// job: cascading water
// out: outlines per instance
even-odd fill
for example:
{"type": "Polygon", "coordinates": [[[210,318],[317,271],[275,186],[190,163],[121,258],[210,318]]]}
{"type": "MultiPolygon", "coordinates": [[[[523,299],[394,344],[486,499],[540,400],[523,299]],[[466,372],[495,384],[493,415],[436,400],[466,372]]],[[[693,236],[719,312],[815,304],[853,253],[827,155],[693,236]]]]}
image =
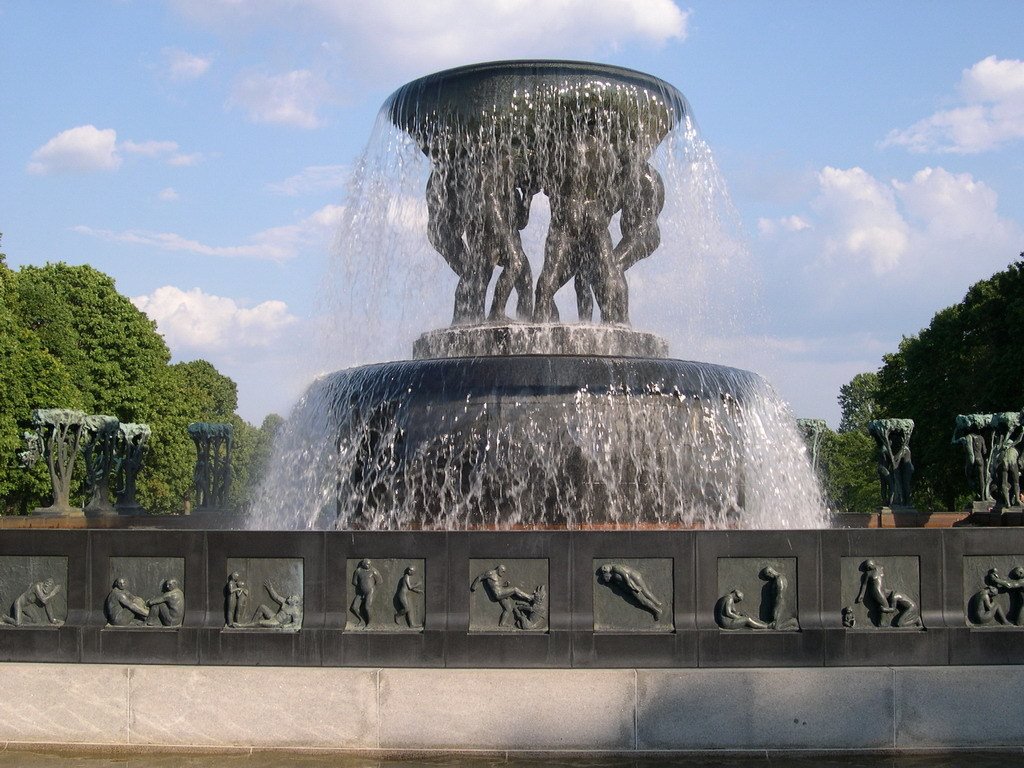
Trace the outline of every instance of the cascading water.
{"type": "Polygon", "coordinates": [[[319,378],[308,390],[280,436],[271,469],[249,524],[255,528],[431,528],[737,526],[752,528],[820,527],[826,524],[824,505],[792,416],[763,379],[752,373],[710,364],[667,359],[665,342],[627,327],[632,316],[696,350],[721,328],[710,293],[720,309],[747,271],[730,260],[740,251],[719,218],[724,190],[706,147],[697,136],[687,102],[675,88],[647,75],[617,68],[567,62],[508,62],[463,68],[423,78],[398,90],[384,106],[375,136],[355,175],[340,236],[332,296],[342,297],[331,343],[349,353],[345,364],[406,354],[415,332],[436,325],[454,293],[454,325],[420,336],[414,360],[360,366],[319,378]],[[575,290],[579,324],[559,323],[558,299],[567,283],[575,290]],[[664,243],[656,258],[628,283],[624,272],[664,243]]]}

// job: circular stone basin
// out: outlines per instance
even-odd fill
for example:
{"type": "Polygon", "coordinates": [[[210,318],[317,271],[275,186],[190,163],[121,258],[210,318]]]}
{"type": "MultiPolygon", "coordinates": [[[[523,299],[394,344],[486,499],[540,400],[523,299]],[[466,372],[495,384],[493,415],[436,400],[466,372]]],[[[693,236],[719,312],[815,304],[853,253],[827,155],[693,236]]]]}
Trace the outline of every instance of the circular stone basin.
{"type": "Polygon", "coordinates": [[[320,380],[318,397],[330,419],[328,430],[337,451],[337,527],[381,529],[546,526],[577,527],[595,524],[693,524],[716,518],[720,524],[742,507],[744,490],[742,452],[746,437],[744,409],[763,392],[763,379],[750,372],[704,363],[645,358],[525,355],[505,357],[455,358],[384,363],[339,372],[320,380]]]}
{"type": "Polygon", "coordinates": [[[475,64],[431,74],[404,85],[392,94],[384,107],[393,123],[426,144],[443,127],[459,126],[471,130],[494,123],[496,117],[505,117],[527,127],[542,121],[551,121],[554,113],[561,122],[569,123],[586,115],[623,115],[631,125],[645,132],[655,145],[690,111],[686,99],[678,89],[656,77],[626,68],[585,62],[546,60],[519,60],[475,64]]]}

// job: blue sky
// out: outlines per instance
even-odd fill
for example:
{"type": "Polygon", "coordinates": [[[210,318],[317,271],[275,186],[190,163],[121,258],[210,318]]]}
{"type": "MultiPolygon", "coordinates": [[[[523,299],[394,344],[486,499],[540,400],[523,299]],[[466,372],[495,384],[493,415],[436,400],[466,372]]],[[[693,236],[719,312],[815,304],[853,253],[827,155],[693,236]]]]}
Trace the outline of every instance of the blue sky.
{"type": "MultiPolygon", "coordinates": [[[[239,383],[242,416],[257,422],[269,411],[285,412],[312,376],[333,362],[310,352],[318,323],[315,299],[345,200],[345,180],[370,136],[379,106],[390,92],[411,78],[449,66],[502,58],[580,58],[633,67],[662,77],[685,92],[728,185],[751,255],[748,278],[757,286],[739,323],[714,335],[708,359],[762,372],[801,415],[837,421],[836,390],[856,372],[878,368],[882,355],[927,324],[933,312],[960,299],[970,284],[1006,266],[1024,247],[1024,3],[673,2],[666,0],[468,0],[365,2],[350,0],[213,0],[38,2],[0,0],[0,229],[11,266],[58,261],[91,264],[117,278],[118,287],[156,320],[177,359],[207,358],[239,383]]],[[[412,339],[381,339],[381,349],[407,348],[412,339]]],[[[449,307],[440,307],[437,324],[447,323],[449,307]]]]}

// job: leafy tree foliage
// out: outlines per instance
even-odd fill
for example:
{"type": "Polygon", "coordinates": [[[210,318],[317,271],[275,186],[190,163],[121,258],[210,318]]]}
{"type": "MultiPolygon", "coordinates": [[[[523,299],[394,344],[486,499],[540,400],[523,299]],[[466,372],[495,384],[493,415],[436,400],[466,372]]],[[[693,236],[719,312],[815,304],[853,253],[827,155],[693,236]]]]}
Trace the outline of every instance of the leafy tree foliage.
{"type": "Polygon", "coordinates": [[[874,440],[864,431],[849,430],[836,432],[827,431],[822,440],[820,452],[820,470],[824,487],[830,508],[842,513],[869,513],[880,507],[880,487],[876,469],[874,440]]]}
{"type": "Polygon", "coordinates": [[[27,471],[18,463],[17,453],[22,447],[21,434],[30,428],[30,411],[43,401],[52,407],[76,408],[81,406],[81,398],[68,372],[58,360],[48,352],[35,332],[20,325],[11,308],[15,274],[7,268],[4,255],[0,252],[0,501],[0,514],[24,512],[38,505],[38,501],[49,493],[48,475],[41,465],[27,471]]]}
{"type": "Polygon", "coordinates": [[[866,431],[868,422],[878,417],[879,407],[877,402],[878,382],[878,374],[874,372],[866,372],[855,375],[850,382],[841,387],[838,399],[841,410],[841,419],[838,432],[866,431]]]}
{"type": "Polygon", "coordinates": [[[821,441],[819,470],[830,508],[843,513],[870,513],[880,506],[880,490],[876,467],[876,452],[874,442],[867,432],[867,422],[880,417],[881,411],[877,401],[878,375],[872,371],[856,374],[847,384],[841,387],[838,399],[841,410],[841,418],[838,432],[827,431],[821,441]]]}
{"type": "Polygon", "coordinates": [[[266,460],[275,423],[269,416],[264,429],[256,429],[237,416],[237,385],[205,360],[171,364],[169,351],[153,322],[121,295],[110,277],[90,267],[57,263],[11,271],[0,253],[0,512],[7,514],[27,511],[45,501],[49,491],[45,472],[40,466],[27,473],[16,461],[23,431],[28,428],[32,409],[60,407],[113,415],[125,422],[147,422],[152,430],[150,448],[139,481],[139,501],[152,512],[180,512],[191,496],[195,451],[186,425],[195,421],[232,422],[236,439],[233,503],[245,504],[266,460]]]}
{"type": "Polygon", "coordinates": [[[956,414],[1019,411],[1024,405],[1024,347],[1019,336],[1024,326],[1024,252],[1021,259],[990,278],[973,285],[960,303],[939,311],[921,334],[903,339],[897,352],[885,356],[879,375],[878,403],[888,414],[915,419],[916,428],[911,444],[914,452],[916,503],[958,509],[968,497],[961,450],[950,443],[956,414]]]}
{"type": "Polygon", "coordinates": [[[89,412],[117,414],[123,421],[135,421],[152,395],[152,385],[157,372],[169,362],[170,355],[164,340],[156,331],[155,323],[117,292],[113,279],[89,266],[75,266],[60,263],[22,267],[14,283],[12,308],[23,327],[33,330],[51,355],[58,359],[74,380],[82,398],[82,408],[89,412]]]}

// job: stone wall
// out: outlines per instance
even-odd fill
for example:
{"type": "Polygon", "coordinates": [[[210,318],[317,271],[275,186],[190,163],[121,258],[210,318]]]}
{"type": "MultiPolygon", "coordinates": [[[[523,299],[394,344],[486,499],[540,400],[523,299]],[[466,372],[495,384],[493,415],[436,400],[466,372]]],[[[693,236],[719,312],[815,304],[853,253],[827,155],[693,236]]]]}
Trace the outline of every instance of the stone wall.
{"type": "Polygon", "coordinates": [[[377,752],[448,751],[635,752],[731,750],[902,751],[998,748],[1019,750],[1024,741],[1024,722],[1013,705],[1024,696],[1024,676],[1018,666],[1000,666],[731,669],[473,670],[382,668],[207,667],[0,663],[0,749],[50,745],[67,749],[138,752],[249,749],[312,749],[377,752]]]}
{"type": "Polygon", "coordinates": [[[1024,567],[1024,529],[949,529],[945,530],[397,532],[260,532],[181,530],[7,530],[0,543],[0,661],[124,664],[236,665],[310,667],[536,668],[573,669],[940,666],[1018,664],[1024,631],[1024,567]]]}

